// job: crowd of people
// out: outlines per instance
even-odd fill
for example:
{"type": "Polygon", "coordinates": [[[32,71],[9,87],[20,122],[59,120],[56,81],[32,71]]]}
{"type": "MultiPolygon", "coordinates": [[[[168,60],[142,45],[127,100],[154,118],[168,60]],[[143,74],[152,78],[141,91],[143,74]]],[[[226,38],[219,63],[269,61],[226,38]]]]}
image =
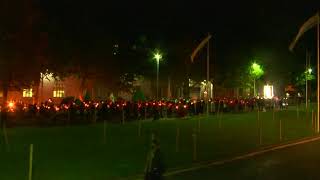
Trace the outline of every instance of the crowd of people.
{"type": "Polygon", "coordinates": [[[122,100],[113,101],[109,100],[103,101],[82,101],[78,99],[74,100],[64,100],[59,104],[54,103],[51,98],[40,104],[26,104],[22,102],[8,102],[5,107],[0,107],[0,111],[9,113],[9,117],[29,117],[34,119],[37,118],[45,118],[55,122],[61,120],[71,122],[94,122],[103,120],[121,122],[142,119],[150,119],[157,120],[161,118],[180,117],[191,116],[208,113],[214,114],[222,112],[227,113],[237,113],[251,111],[258,109],[261,111],[276,107],[280,109],[284,108],[287,105],[283,99],[273,99],[269,100],[261,98],[218,98],[214,99],[209,99],[208,102],[204,100],[178,99],[166,100],[162,100],[139,101],[135,102],[122,100]]]}

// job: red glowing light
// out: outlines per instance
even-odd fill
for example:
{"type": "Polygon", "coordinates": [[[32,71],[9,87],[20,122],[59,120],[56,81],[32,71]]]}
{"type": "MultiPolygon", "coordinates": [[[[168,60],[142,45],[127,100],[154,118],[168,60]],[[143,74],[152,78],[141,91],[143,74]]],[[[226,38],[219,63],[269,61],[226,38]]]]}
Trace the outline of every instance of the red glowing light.
{"type": "Polygon", "coordinates": [[[179,106],[174,107],[178,110],[179,108],[179,106]]]}
{"type": "Polygon", "coordinates": [[[66,109],[68,109],[70,108],[66,105],[62,106],[66,109]]]}
{"type": "Polygon", "coordinates": [[[10,108],[14,108],[14,101],[13,103],[12,101],[8,103],[8,107],[10,108]]]}

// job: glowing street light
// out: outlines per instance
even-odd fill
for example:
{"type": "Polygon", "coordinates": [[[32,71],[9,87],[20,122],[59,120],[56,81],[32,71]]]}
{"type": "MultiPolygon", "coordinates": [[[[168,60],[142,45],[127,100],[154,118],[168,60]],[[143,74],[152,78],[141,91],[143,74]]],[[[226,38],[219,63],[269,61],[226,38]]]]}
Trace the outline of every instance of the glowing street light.
{"type": "Polygon", "coordinates": [[[309,68],[308,71],[309,74],[313,73],[312,72],[312,68],[309,68]]]}
{"type": "Polygon", "coordinates": [[[158,61],[162,58],[162,55],[157,52],[157,53],[154,54],[154,58],[158,61]]]}
{"type": "Polygon", "coordinates": [[[157,53],[154,53],[154,59],[156,59],[157,65],[157,75],[156,90],[156,97],[158,100],[159,85],[159,62],[162,58],[162,56],[159,52],[155,52],[157,53]]]}

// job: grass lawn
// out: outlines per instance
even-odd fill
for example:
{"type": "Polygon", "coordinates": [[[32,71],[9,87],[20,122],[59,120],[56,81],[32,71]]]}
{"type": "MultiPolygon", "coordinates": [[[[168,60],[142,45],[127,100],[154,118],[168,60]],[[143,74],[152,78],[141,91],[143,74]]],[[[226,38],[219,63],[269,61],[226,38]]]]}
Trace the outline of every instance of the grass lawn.
{"type": "MultiPolygon", "coordinates": [[[[41,128],[35,127],[11,128],[7,129],[10,151],[6,152],[2,137],[0,144],[0,180],[27,179],[28,167],[29,144],[34,144],[34,180],[67,180],[74,179],[78,180],[125,179],[143,173],[146,154],[149,148],[151,131],[154,130],[158,132],[162,151],[168,168],[178,168],[191,166],[193,162],[193,145],[192,132],[198,128],[198,122],[200,118],[200,131],[197,135],[197,141],[198,161],[224,159],[259,147],[259,136],[257,116],[257,112],[237,114],[222,114],[221,119],[221,128],[219,128],[219,116],[204,116],[179,119],[162,120],[154,122],[148,121],[142,122],[142,132],[139,138],[138,133],[138,122],[131,122],[123,125],[117,124],[107,124],[107,134],[106,144],[103,143],[103,124],[99,123],[94,125],[41,128]],[[180,151],[176,153],[176,130],[178,126],[180,130],[179,147],[180,151]]],[[[310,115],[306,121],[305,112],[300,111],[298,120],[295,108],[287,110],[275,112],[275,121],[272,112],[260,112],[260,118],[262,125],[262,146],[279,143],[279,119],[282,120],[283,141],[309,136],[313,134],[310,115]]]]}

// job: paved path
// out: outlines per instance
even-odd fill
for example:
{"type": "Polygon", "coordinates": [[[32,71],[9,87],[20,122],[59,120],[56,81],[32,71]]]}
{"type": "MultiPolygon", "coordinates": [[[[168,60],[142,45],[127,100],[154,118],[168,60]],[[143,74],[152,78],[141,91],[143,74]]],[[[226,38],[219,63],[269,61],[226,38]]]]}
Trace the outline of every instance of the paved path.
{"type": "Polygon", "coordinates": [[[193,168],[177,171],[172,171],[167,174],[166,180],[184,180],[199,179],[203,180],[220,179],[270,179],[291,179],[289,180],[298,179],[311,180],[316,179],[320,179],[320,137],[309,139],[281,146],[273,147],[232,158],[221,161],[212,162],[205,165],[200,165],[193,168]]]}

